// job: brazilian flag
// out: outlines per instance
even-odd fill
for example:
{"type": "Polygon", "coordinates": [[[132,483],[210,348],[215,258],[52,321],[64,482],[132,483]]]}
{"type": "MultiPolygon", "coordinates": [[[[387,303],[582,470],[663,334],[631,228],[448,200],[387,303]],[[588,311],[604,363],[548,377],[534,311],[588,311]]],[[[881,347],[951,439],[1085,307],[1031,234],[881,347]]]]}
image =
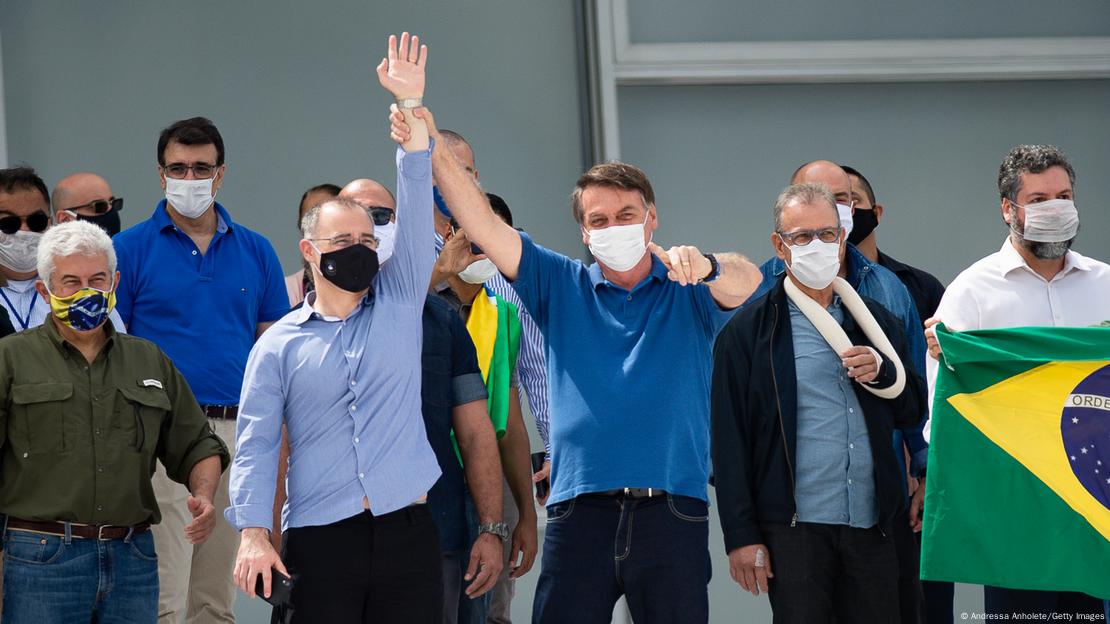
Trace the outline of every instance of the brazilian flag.
{"type": "MultiPolygon", "coordinates": [[[[475,346],[480,370],[487,389],[487,407],[498,441],[504,436],[507,428],[510,400],[510,383],[517,363],[521,334],[518,308],[514,304],[483,288],[474,299],[466,325],[475,346]]],[[[458,459],[462,465],[462,457],[452,430],[452,439],[458,459]]]]}
{"type": "Polygon", "coordinates": [[[938,325],[937,335],[943,352],[935,388],[926,490],[921,567],[922,579],[966,582],[1021,589],[1080,591],[1099,598],[1110,597],[1110,328],[1053,328],[1041,327],[955,332],[938,325]]]}

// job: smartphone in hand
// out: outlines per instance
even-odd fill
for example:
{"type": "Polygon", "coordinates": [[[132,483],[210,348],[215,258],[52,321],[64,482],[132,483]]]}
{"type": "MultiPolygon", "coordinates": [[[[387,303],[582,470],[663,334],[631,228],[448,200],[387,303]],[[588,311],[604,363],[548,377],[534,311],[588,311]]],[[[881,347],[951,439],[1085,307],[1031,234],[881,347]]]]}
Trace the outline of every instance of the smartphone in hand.
{"type": "Polygon", "coordinates": [[[295,580],[283,574],[276,569],[271,568],[271,594],[268,598],[264,596],[264,586],[262,574],[258,574],[255,589],[256,595],[264,600],[274,606],[280,606],[288,604],[295,580]]]}
{"type": "MultiPolygon", "coordinates": [[[[544,499],[548,494],[550,487],[550,480],[548,478],[535,483],[536,493],[537,499],[544,499]]],[[[531,454],[531,459],[533,474],[541,470],[545,462],[545,452],[537,452],[531,454]]]]}

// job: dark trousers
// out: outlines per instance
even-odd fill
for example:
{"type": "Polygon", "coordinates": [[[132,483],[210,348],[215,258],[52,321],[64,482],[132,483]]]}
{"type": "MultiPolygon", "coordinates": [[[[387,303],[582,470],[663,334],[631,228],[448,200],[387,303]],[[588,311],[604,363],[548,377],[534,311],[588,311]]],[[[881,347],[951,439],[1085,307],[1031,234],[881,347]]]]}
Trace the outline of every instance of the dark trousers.
{"type": "Polygon", "coordinates": [[[883,535],[877,528],[861,529],[840,525],[799,523],[793,527],[782,524],[771,524],[761,527],[774,578],[769,581],[769,596],[775,624],[818,624],[822,623],[887,624],[899,621],[898,590],[898,561],[892,537],[883,535]]]}
{"type": "Polygon", "coordinates": [[[443,589],[441,556],[437,529],[425,505],[415,505],[377,517],[367,511],[329,525],[291,528],[284,535],[282,559],[288,570],[296,579],[291,598],[292,609],[275,608],[273,621],[291,624],[314,623],[441,623],[443,618],[443,589]]]}
{"type": "Polygon", "coordinates": [[[533,624],[609,624],[617,600],[623,594],[626,598],[633,621],[639,624],[665,623],[669,624],[704,623],[708,621],[708,583],[711,575],[708,545],[708,507],[705,501],[687,497],[670,495],[647,499],[603,497],[598,495],[582,495],[575,499],[549,506],[542,565],[533,607],[533,624]]]}
{"type": "Polygon", "coordinates": [[[925,620],[925,608],[922,584],[920,580],[920,546],[909,524],[909,512],[905,510],[895,517],[892,534],[899,566],[898,581],[898,595],[901,617],[899,621],[903,624],[922,624],[925,620]]]}
{"type": "Polygon", "coordinates": [[[1005,614],[1012,617],[1013,613],[1044,615],[1050,617],[1055,614],[1098,616],[1104,615],[1103,600],[1093,598],[1085,594],[1074,592],[1065,592],[1009,589],[984,585],[984,609],[987,614],[1005,614]]]}

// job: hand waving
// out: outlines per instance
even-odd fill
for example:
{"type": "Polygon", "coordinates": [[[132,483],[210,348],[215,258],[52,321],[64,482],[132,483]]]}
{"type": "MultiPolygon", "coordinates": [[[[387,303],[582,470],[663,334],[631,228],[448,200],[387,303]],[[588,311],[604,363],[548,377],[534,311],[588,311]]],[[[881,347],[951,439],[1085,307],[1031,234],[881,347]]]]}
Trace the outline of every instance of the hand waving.
{"type": "Polygon", "coordinates": [[[376,68],[380,84],[394,95],[395,99],[422,98],[424,93],[425,77],[425,68],[428,50],[426,45],[421,45],[418,36],[403,32],[398,43],[396,35],[389,36],[387,55],[376,68]]]}

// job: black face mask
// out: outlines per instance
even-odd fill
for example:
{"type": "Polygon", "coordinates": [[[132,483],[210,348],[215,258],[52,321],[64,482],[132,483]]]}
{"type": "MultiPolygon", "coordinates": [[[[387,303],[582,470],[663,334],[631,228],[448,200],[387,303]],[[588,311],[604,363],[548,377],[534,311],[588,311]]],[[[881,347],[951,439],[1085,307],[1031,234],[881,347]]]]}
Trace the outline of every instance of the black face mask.
{"type": "Polygon", "coordinates": [[[874,231],[878,224],[878,220],[873,209],[862,209],[857,207],[853,213],[853,227],[847,241],[854,245],[858,245],[874,231]]]}
{"type": "Polygon", "coordinates": [[[342,290],[356,293],[368,289],[371,285],[379,269],[378,254],[364,245],[355,243],[345,248],[321,254],[320,259],[320,270],[324,278],[342,290]]]}
{"type": "Polygon", "coordinates": [[[108,212],[100,215],[88,216],[77,214],[75,216],[77,220],[89,222],[94,224],[105,230],[110,237],[113,237],[121,231],[121,226],[119,212],[115,210],[111,210],[108,212]]]}

